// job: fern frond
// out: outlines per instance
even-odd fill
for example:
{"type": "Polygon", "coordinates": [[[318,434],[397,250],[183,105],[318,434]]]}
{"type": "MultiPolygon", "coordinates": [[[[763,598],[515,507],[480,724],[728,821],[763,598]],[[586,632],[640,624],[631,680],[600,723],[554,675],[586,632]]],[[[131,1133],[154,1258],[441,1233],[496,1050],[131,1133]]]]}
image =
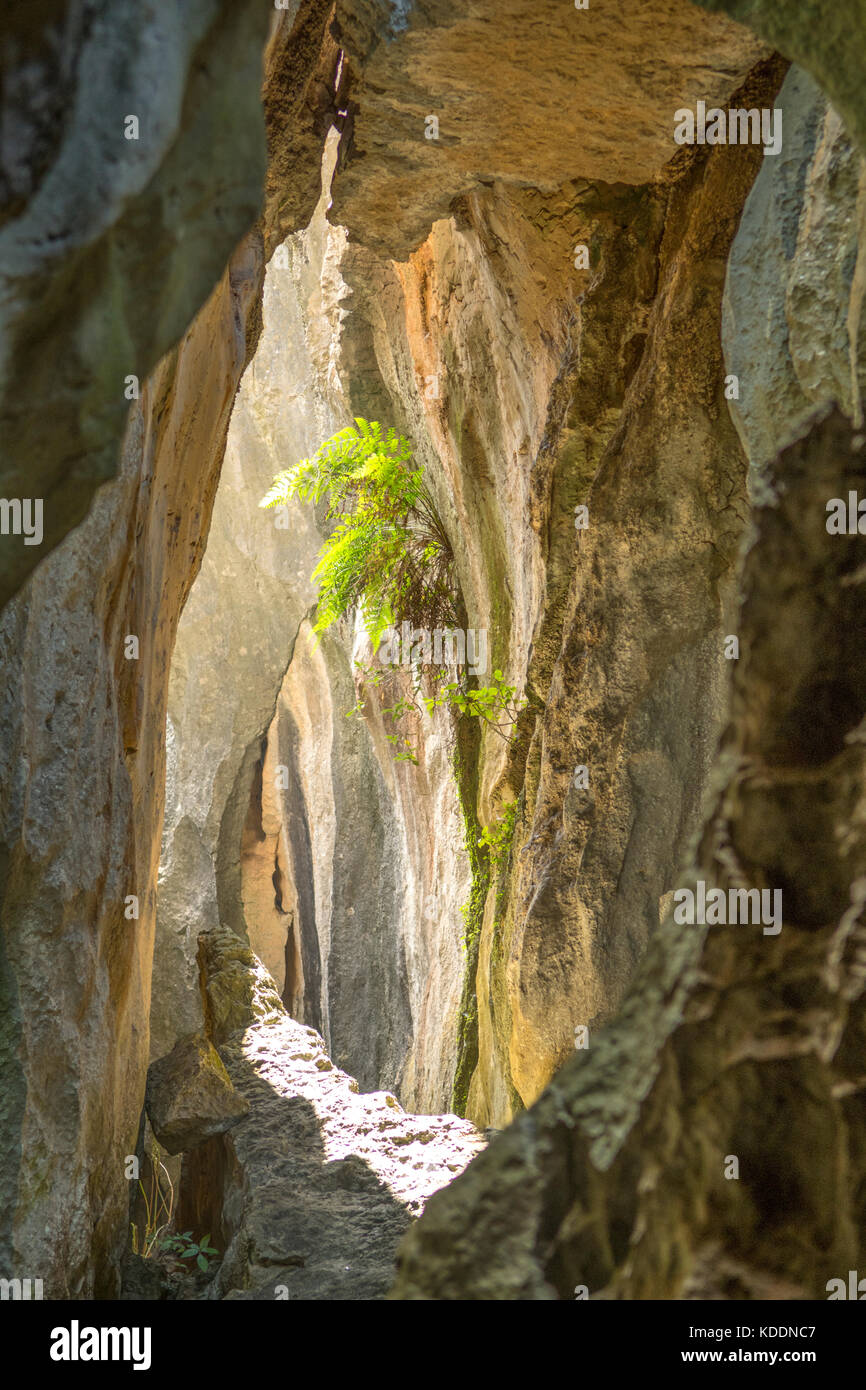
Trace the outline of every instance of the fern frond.
{"type": "Polygon", "coordinates": [[[387,626],[405,618],[417,625],[439,626],[456,621],[456,585],[451,544],[423,478],[423,468],[414,466],[410,443],[391,426],[384,435],[380,423],[356,417],[355,422],[322,443],[312,458],[302,460],[292,469],[278,474],[260,506],[274,506],[294,496],[317,504],[327,494],[327,519],[336,524],[323,545],[312,577],[320,591],[314,631],[319,636],[355,606],[359,607],[374,646],[387,626]]]}

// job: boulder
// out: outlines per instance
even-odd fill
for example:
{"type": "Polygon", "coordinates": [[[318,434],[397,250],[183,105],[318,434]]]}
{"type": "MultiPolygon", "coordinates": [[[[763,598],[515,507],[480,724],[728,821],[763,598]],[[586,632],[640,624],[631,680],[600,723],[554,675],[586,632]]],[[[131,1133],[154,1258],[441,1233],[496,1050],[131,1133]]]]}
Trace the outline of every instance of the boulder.
{"type": "Polygon", "coordinates": [[[179,1040],[168,1055],[151,1064],[148,1073],[146,1093],[146,1110],[157,1139],[172,1155],[190,1149],[234,1126],[249,1113],[249,1102],[236,1091],[217,1052],[209,1040],[198,1033],[179,1040]]]}

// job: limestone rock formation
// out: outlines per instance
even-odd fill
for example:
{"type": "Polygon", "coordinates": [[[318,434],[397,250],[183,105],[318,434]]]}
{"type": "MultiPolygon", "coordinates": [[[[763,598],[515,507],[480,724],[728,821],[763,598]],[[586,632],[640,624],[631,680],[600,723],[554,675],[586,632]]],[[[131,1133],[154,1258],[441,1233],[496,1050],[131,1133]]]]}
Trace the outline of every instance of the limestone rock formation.
{"type": "Polygon", "coordinates": [[[785,147],[782,161],[766,161],[749,196],[727,266],[722,335],[727,365],[741,383],[740,397],[730,407],[751,463],[752,488],[760,495],[762,472],[784,445],[801,436],[817,408],[838,402],[850,418],[856,418],[866,381],[866,336],[863,331],[863,281],[864,225],[862,206],[863,160],[851,142],[837,113],[808,74],[796,67],[791,70],[776,101],[784,116],[785,147]]]}
{"type": "Polygon", "coordinates": [[[691,926],[668,919],[651,940],[637,979],[618,1015],[592,1046],[565,1066],[537,1104],[509,1128],[454,1186],[431,1201],[423,1223],[406,1237],[394,1296],[401,1298],[571,1299],[578,1290],[598,1298],[811,1299],[825,1297],[826,1282],[863,1262],[862,1152],[863,1040],[863,805],[864,633],[858,539],[827,534],[825,498],[865,487],[863,438],[835,411],[780,456],[772,470],[773,499],[755,512],[755,540],[745,560],[739,632],[744,656],[735,666],[731,717],[714,771],[714,791],[691,878],[726,890],[746,884],[781,887],[785,922],[775,936],[754,925],[691,926]],[[782,589],[789,623],[778,623],[782,589]],[[730,1181],[730,1158],[738,1160],[737,1181],[730,1181]]]}
{"type": "Polygon", "coordinates": [[[211,1232],[223,1256],[209,1296],[275,1299],[352,1300],[382,1298],[391,1282],[396,1244],[432,1192],[451,1180],[485,1145],[475,1126],[454,1116],[408,1116],[392,1094],[360,1094],[357,1082],[332,1064],[319,1033],[287,1016],[272,978],[233,932],[219,927],[201,936],[201,961],[212,1035],[233,1082],[250,1103],[249,1121],[183,1157],[180,1221],[211,1232]]]}
{"type": "MultiPolygon", "coordinates": [[[[120,1256],[128,1233],[127,1157],[135,1153],[145,1086],[156,886],[165,768],[165,694],[177,620],[201,560],[235,391],[255,341],[266,237],[276,215],[249,231],[260,205],[264,149],[260,89],[266,14],[258,5],[222,6],[207,0],[173,19],[149,13],[146,32],[125,6],[102,5],[60,42],[56,18],[39,38],[43,10],[16,12],[14,39],[3,51],[14,81],[3,92],[25,105],[25,129],[0,242],[7,292],[4,302],[4,494],[43,493],[46,546],[21,548],[21,537],[3,535],[0,554],[5,599],[49,545],[57,546],[0,616],[0,922],[2,929],[0,1100],[0,1265],[42,1277],[47,1297],[110,1295],[118,1288],[120,1256]],[[131,79],[142,102],[139,146],[122,137],[131,79]],[[55,145],[51,114],[69,98],[69,136],[55,145]],[[140,397],[128,407],[122,382],[127,371],[140,376],[140,397]],[[58,87],[46,95],[61,51],[69,61],[58,87]],[[116,56],[127,48],[134,58],[121,75],[116,56]],[[154,96],[158,125],[146,120],[154,96]]],[[[291,89],[291,66],[273,86],[276,124],[308,106],[306,87],[291,89]]],[[[293,196],[305,222],[315,204],[319,152],[311,170],[299,162],[293,196]]],[[[320,41],[327,16],[310,0],[293,17],[304,35],[314,10],[320,41]]],[[[278,25],[269,51],[279,59],[294,33],[288,14],[278,25]]]]}
{"type": "MultiPolygon", "coordinates": [[[[151,1090],[159,1131],[184,1147],[180,1222],[220,1243],[213,1297],[382,1298],[406,1232],[395,1298],[625,1298],[820,1297],[824,1281],[862,1260],[863,642],[857,538],[826,531],[826,500],[863,487],[863,96],[852,30],[862,5],[841,0],[825,23],[783,0],[655,0],[579,11],[565,0],[293,0],[287,9],[209,0],[133,13],[113,0],[17,8],[4,17],[0,229],[0,493],[44,499],[44,545],[0,535],[0,1272],[43,1279],[48,1298],[116,1296],[129,1226],[128,1162],[142,1130],[147,1068],[190,1034],[208,1033],[250,1117],[210,1138],[198,1093],[173,1127],[151,1090]],[[444,712],[409,723],[418,763],[392,761],[388,708],[413,678],[400,673],[376,696],[357,674],[370,646],[350,619],[312,646],[313,563],[325,529],[321,510],[293,504],[280,527],[256,505],[272,477],[357,413],[397,427],[413,441],[452,546],[467,626],[488,632],[490,663],[527,699],[512,743],[444,712]],[[783,110],[784,152],[673,144],[674,111],[699,99],[783,110]],[[782,932],[678,925],[669,914],[671,892],[698,881],[781,889],[782,932]],[[509,1127],[485,1152],[475,1124],[509,1127]],[[589,1028],[589,1051],[574,1056],[575,1027],[589,1028]]],[[[169,1288],[127,1257],[127,1292],[169,1288]]]]}
{"type": "MultiPolygon", "coordinates": [[[[477,1028],[465,1028],[458,1068],[458,1101],[478,1123],[500,1125],[535,1098],[573,1048],[575,1026],[596,1027],[616,1010],[697,823],[700,799],[724,710],[724,635],[731,631],[734,565],[745,516],[745,457],[729,420],[717,334],[726,259],[746,194],[762,162],[760,150],[731,147],[683,153],[661,177],[639,189],[566,183],[554,195],[495,188],[471,196],[406,263],[382,267],[363,249],[343,259],[358,317],[347,325],[345,354],[359,407],[370,416],[403,422],[431,475],[454,547],[470,626],[488,628],[492,661],[531,699],[517,744],[507,757],[500,739],[484,736],[471,804],[480,824],[494,824],[505,803],[519,800],[511,861],[500,870],[475,939],[465,1011],[477,1008],[477,1028]],[[574,245],[592,246],[591,273],[573,270],[574,245]],[[572,784],[577,767],[593,765],[589,797],[572,784]],[[589,529],[578,533],[575,508],[589,507],[589,529]]],[[[737,99],[760,105],[774,101],[785,65],[760,63],[737,99]]]]}
{"type": "Polygon", "coordinates": [[[866,149],[866,99],[861,78],[866,52],[866,32],[862,0],[837,0],[832,5],[792,4],[785,0],[694,0],[706,11],[725,14],[745,25],[813,76],[842,118],[851,136],[861,149],[866,149]]]}
{"type": "Polygon", "coordinates": [[[859,192],[863,165],[834,111],[803,72],[792,68],[780,95],[788,141],[784,159],[763,165],[744,209],[727,267],[724,321],[725,366],[739,378],[740,396],[730,406],[749,455],[754,500],[738,586],[740,659],[735,665],[729,715],[693,869],[677,883],[774,884],[783,892],[784,926],[775,938],[753,927],[703,928],[666,921],[649,941],[646,957],[613,1023],[560,1073],[528,1116],[520,1118],[453,1190],[437,1199],[404,1247],[395,1297],[572,1298],[577,1288],[596,1298],[824,1298],[827,1281],[862,1263],[862,861],[859,752],[866,694],[861,678],[863,624],[856,595],[862,578],[856,539],[827,533],[827,502],[863,489],[863,437],[838,408],[859,424],[862,398],[859,192]],[[728,1181],[731,1157],[739,1164],[738,1181],[728,1181]]]}
{"type": "Polygon", "coordinates": [[[255,0],[193,0],[185,6],[142,9],[119,0],[91,0],[79,7],[16,6],[4,19],[3,160],[0,175],[0,270],[3,298],[0,427],[4,442],[0,496],[43,500],[43,544],[26,547],[21,539],[0,546],[0,608],[38,562],[86,515],[96,489],[119,471],[122,440],[133,391],[177,342],[223,275],[229,256],[259,214],[266,157],[264,122],[258,91],[268,14],[255,0]]]}
{"type": "MultiPolygon", "coordinates": [[[[524,970],[504,949],[495,893],[482,939],[474,928],[461,999],[463,908],[474,892],[464,837],[473,840],[523,784],[532,726],[528,718],[516,759],[491,734],[465,762],[480,761],[479,785],[454,789],[447,722],[413,730],[421,771],[394,766],[377,700],[368,700],[364,727],[349,729],[342,716],[354,703],[351,662],[366,652],[349,630],[310,653],[302,616],[315,599],[308,581],[318,538],[309,509],[293,507],[287,535],[254,509],[275,471],[302,456],[355,412],[396,424],[409,435],[430,476],[456,555],[469,626],[489,631],[491,661],[540,704],[551,678],[575,535],[572,515],[619,420],[623,393],[644,350],[662,240],[680,217],[681,188],[666,178],[642,191],[586,182],[603,163],[608,181],[652,178],[673,151],[671,111],[690,94],[693,71],[667,63],[651,91],[625,90],[621,100],[644,140],[610,151],[588,112],[573,143],[575,110],[564,89],[522,91],[523,126],[506,112],[492,127],[485,114],[486,44],[519,38],[527,67],[545,67],[558,47],[557,82],[593,73],[605,85],[613,20],[604,16],[565,43],[581,16],[554,14],[539,28],[532,5],[515,2],[506,19],[489,4],[442,8],[439,27],[395,26],[386,44],[350,6],[339,17],[349,115],[339,143],[330,222],[345,218],[351,236],[326,228],[324,195],[308,231],[285,243],[269,264],[258,352],[239,392],[205,565],[180,627],[169,704],[169,782],[152,1021],[155,1053],[201,1022],[192,977],[198,923],[218,913],[262,953],[294,1015],[323,1029],[334,1056],[366,1085],[394,1086],[408,1105],[434,1110],[454,1102],[485,1123],[501,1123],[537,1093],[567,1053],[576,1020],[597,1021],[620,998],[691,827],[719,714],[722,662],[705,675],[680,652],[676,681],[693,688],[691,720],[655,736],[679,744],[672,761],[642,748],[643,784],[625,783],[626,756],[612,800],[632,796],[655,827],[671,817],[680,827],[646,881],[636,857],[634,893],[621,894],[617,922],[634,919],[606,966],[589,963],[575,1001],[567,995],[606,926],[552,892],[559,985],[554,998],[530,946],[524,970]],[[466,140],[426,141],[405,110],[398,120],[387,92],[403,92],[404,68],[452,96],[466,140]],[[574,244],[592,245],[593,273],[574,272],[574,244]],[[439,211],[444,215],[409,261],[391,261],[416,244],[439,211]],[[581,378],[582,395],[565,420],[566,394],[581,378]],[[399,211],[385,192],[399,170],[399,211]],[[692,730],[708,725],[696,755],[692,730]],[[274,790],[280,767],[290,785],[274,790]]],[[[715,501],[704,502],[704,470],[729,494],[742,457],[724,414],[707,459],[690,463],[693,493],[682,501],[683,583],[705,583],[689,530],[715,501]]],[[[686,11],[708,90],[729,93],[763,49],[745,32],[686,11]]],[[[708,608],[691,614],[692,632],[708,643],[734,553],[727,542],[716,554],[707,546],[708,608]]],[[[714,211],[729,231],[757,161],[752,152],[730,161],[740,172],[714,211]]],[[[683,8],[659,3],[639,41],[666,45],[683,8]]],[[[611,861],[594,893],[602,899],[621,869],[611,861]]],[[[774,68],[752,85],[770,92],[781,72],[774,68]]],[[[618,572],[598,603],[616,602],[618,572]]],[[[520,922],[512,954],[520,958],[525,924],[520,922]]],[[[431,103],[415,85],[419,112],[431,103]]]]}
{"type": "Polygon", "coordinates": [[[253,237],[240,247],[218,288],[182,344],[147,382],[129,424],[120,476],[101,490],[87,520],[58,546],[0,617],[0,874],[3,939],[0,1252],[6,1268],[25,1259],[44,1281],[48,1297],[112,1295],[127,1228],[126,1156],[135,1153],[148,1061],[147,1029],[165,750],[165,699],[176,620],[202,554],[231,402],[246,356],[245,321],[258,290],[262,267],[260,243],[253,237]],[[196,449],[190,447],[191,421],[196,420],[196,449]]]}
{"type": "Polygon", "coordinates": [[[150,1065],[148,1072],[145,1100],[146,1111],[157,1140],[171,1155],[187,1150],[232,1127],[248,1114],[249,1104],[234,1089],[217,1052],[207,1038],[198,1033],[178,1041],[170,1053],[150,1065]]]}
{"type": "Polygon", "coordinates": [[[326,225],[327,192],[336,150],[332,139],[323,170],[324,189],[310,226],[281,245],[269,265],[263,294],[261,335],[235,402],[206,557],[180,624],[169,689],[167,792],[151,1017],[153,1057],[169,1049],[180,1034],[202,1026],[195,950],[201,921],[217,918],[247,938],[273,975],[293,1016],[322,1030],[334,1057],[367,1087],[394,1087],[408,1106],[435,1112],[448,1107],[456,1065],[458,1016],[464,968],[461,909],[471,885],[445,719],[438,718],[421,734],[419,768],[395,764],[382,718],[372,706],[366,722],[344,718],[357,699],[352,662],[365,656],[363,640],[349,624],[314,648],[309,620],[316,598],[310,578],[321,537],[312,509],[295,502],[286,516],[258,508],[276,472],[306,455],[352,416],[343,391],[343,329],[348,291],[341,274],[346,234],[326,225]]]}
{"type": "MultiPolygon", "coordinates": [[[[201,924],[220,915],[242,930],[241,845],[266,734],[301,622],[316,599],[310,580],[318,539],[312,516],[298,507],[289,537],[258,504],[279,468],[311,449],[336,426],[340,391],[322,389],[306,363],[305,325],[313,284],[297,285],[304,268],[304,248],[300,245],[287,269],[272,261],[261,308],[262,322],[256,351],[235,401],[203,569],[180,623],[171,674],[167,729],[168,758],[165,825],[160,869],[159,928],[151,1019],[153,1057],[170,1049],[177,1037],[202,1025],[195,952],[201,924]]],[[[319,261],[337,239],[327,232],[321,198],[310,239],[312,253],[321,246],[319,261]]],[[[339,313],[339,286],[335,282],[331,314],[339,313]]],[[[267,965],[278,971],[279,961],[271,952],[267,965]]],[[[273,853],[266,879],[275,873],[273,853]]]]}
{"type": "Polygon", "coordinates": [[[351,236],[378,253],[402,262],[424,239],[432,221],[448,217],[454,199],[491,184],[527,186],[551,197],[571,178],[636,185],[647,183],[672,156],[673,113],[696,93],[712,101],[726,99],[767,49],[747,28],[707,16],[681,0],[644,0],[638,17],[600,3],[589,16],[571,5],[523,0],[427,0],[422,17],[417,6],[394,7],[386,0],[340,6],[336,26],[350,69],[345,93],[349,110],[334,201],[334,220],[347,227],[351,236]]]}

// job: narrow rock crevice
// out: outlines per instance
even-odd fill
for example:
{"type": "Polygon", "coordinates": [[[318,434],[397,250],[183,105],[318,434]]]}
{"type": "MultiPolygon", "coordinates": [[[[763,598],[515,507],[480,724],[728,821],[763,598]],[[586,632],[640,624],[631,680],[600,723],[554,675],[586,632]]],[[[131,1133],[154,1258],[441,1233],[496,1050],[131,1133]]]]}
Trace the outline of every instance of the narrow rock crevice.
{"type": "Polygon", "coordinates": [[[84,0],[77,19],[37,4],[0,20],[0,432],[0,1279],[41,1279],[48,1299],[338,1300],[815,1299],[866,1258],[863,1246],[864,623],[857,497],[864,491],[866,188],[862,4],[783,6],[776,0],[643,0],[638,8],[551,0],[293,0],[285,9],[215,0],[135,14],[117,0],[84,0]],[[335,524],[322,497],[261,506],[275,479],[361,416],[405,437],[428,492],[449,592],[430,605],[484,640],[485,668],[462,674],[475,697],[505,685],[514,725],[496,727],[446,698],[426,709],[439,677],[409,656],[384,675],[357,602],[321,633],[317,563],[335,524]],[[682,915],[710,892],[779,901],[778,920],[734,926],[682,915]],[[707,112],[716,108],[749,139],[707,141],[707,112]],[[702,103],[705,138],[681,146],[678,119],[702,103]],[[44,508],[38,545],[15,521],[36,500],[44,508]]]}

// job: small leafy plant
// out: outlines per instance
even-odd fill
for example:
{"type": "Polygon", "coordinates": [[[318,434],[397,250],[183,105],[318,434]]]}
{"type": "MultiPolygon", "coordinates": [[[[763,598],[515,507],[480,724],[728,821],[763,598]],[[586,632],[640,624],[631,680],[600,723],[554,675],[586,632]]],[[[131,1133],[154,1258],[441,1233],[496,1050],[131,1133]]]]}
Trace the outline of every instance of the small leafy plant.
{"type": "Polygon", "coordinates": [[[507,858],[513,838],[518,804],[516,800],[505,804],[498,821],[484,828],[478,842],[479,847],[486,847],[490,853],[491,863],[498,868],[507,858]]]}
{"type": "MultiPolygon", "coordinates": [[[[419,686],[415,686],[392,705],[382,708],[382,714],[395,722],[407,715],[421,716],[425,712],[430,716],[437,707],[449,706],[464,715],[479,718],[507,742],[509,737],[507,728],[514,725],[527,702],[526,698],[516,699],[516,687],[507,684],[501,671],[494,671],[491,686],[468,688],[465,679],[440,683],[434,678],[440,673],[434,668],[433,694],[424,694],[419,686]]],[[[403,669],[398,665],[366,665],[356,662],[362,685],[377,689],[388,674],[403,669]]],[[[395,750],[395,760],[418,763],[409,740],[401,735],[394,734],[385,736],[395,750]]],[[[361,714],[367,705],[360,694],[354,707],[346,713],[348,718],[361,714]]]]}
{"type": "Polygon", "coordinates": [[[217,1255],[217,1251],[209,1245],[209,1232],[198,1242],[192,1240],[192,1231],[165,1236],[160,1242],[160,1250],[176,1261],[181,1261],[195,1259],[196,1264],[201,1271],[206,1273],[210,1266],[210,1257],[217,1255]]]}
{"type": "Polygon", "coordinates": [[[171,1272],[189,1273],[190,1266],[182,1262],[194,1259],[201,1272],[208,1272],[211,1257],[219,1253],[209,1245],[209,1234],[197,1242],[192,1240],[192,1232],[169,1233],[174,1216],[175,1192],[158,1143],[153,1138],[149,1158],[149,1176],[147,1185],[139,1179],[139,1186],[144,1206],[144,1219],[142,1227],[133,1223],[131,1227],[132,1252],[144,1258],[154,1260],[171,1272]]]}

